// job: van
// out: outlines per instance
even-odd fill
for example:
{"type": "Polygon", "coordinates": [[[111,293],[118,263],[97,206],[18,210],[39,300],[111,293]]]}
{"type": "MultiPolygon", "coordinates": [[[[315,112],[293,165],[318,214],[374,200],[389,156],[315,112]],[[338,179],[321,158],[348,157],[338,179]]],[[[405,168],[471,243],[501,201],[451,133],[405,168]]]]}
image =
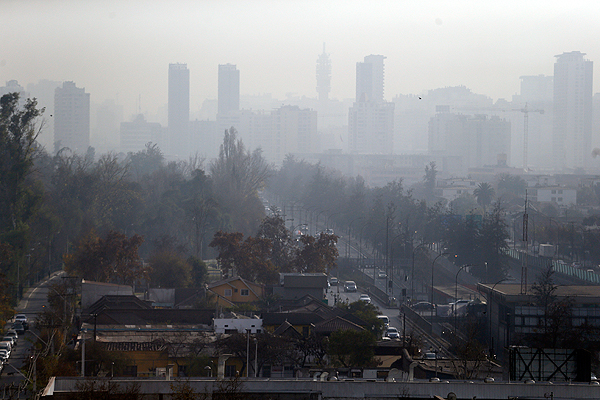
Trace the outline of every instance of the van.
{"type": "Polygon", "coordinates": [[[377,318],[381,320],[383,322],[384,328],[385,329],[387,329],[389,326],[389,318],[385,315],[378,315],[377,318]]]}

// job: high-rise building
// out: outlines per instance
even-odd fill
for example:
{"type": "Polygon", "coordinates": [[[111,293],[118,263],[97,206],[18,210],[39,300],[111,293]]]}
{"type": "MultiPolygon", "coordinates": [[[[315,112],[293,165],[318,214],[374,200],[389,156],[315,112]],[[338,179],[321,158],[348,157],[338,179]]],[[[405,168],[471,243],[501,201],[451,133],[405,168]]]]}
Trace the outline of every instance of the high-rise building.
{"type": "Polygon", "coordinates": [[[74,153],[85,154],[90,144],[90,94],[85,92],[85,88],[78,88],[73,81],[66,81],[62,86],[55,89],[54,104],[54,149],[56,153],[63,148],[70,148],[74,153]]]}
{"type": "Polygon", "coordinates": [[[331,63],[329,54],[325,50],[325,44],[323,44],[323,53],[318,57],[316,71],[317,88],[316,88],[318,95],[320,101],[328,100],[331,89],[331,63]]]}
{"type": "Polygon", "coordinates": [[[349,111],[349,151],[353,153],[366,154],[393,154],[394,112],[395,103],[385,102],[383,98],[384,80],[384,55],[371,55],[365,57],[363,62],[358,62],[356,70],[356,97],[355,102],[349,111]]]}
{"type": "Polygon", "coordinates": [[[382,55],[371,55],[364,57],[364,62],[357,62],[356,69],[356,101],[383,101],[384,95],[384,61],[386,57],[382,55]]]}
{"type": "Polygon", "coordinates": [[[230,64],[225,64],[223,65],[219,65],[218,74],[218,114],[225,115],[239,111],[240,97],[240,72],[236,67],[236,65],[230,64]]]}
{"type": "Polygon", "coordinates": [[[168,85],[168,120],[169,142],[168,152],[173,155],[188,157],[189,134],[190,86],[190,75],[186,64],[176,63],[174,64],[169,64],[168,85]]]}
{"type": "Polygon", "coordinates": [[[553,121],[553,153],[556,169],[563,171],[589,167],[592,160],[592,108],[593,62],[584,58],[585,54],[577,51],[556,55],[557,60],[554,66],[554,87],[553,96],[554,100],[553,121]]]}

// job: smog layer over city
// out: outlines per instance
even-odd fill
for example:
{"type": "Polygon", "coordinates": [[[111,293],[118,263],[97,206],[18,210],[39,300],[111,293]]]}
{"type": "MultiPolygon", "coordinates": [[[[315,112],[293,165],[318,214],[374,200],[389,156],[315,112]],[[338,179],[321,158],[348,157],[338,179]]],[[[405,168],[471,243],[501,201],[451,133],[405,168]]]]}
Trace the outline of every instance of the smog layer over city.
{"type": "Polygon", "coordinates": [[[0,390],[3,398],[37,398],[210,399],[275,398],[292,400],[465,398],[494,399],[518,398],[597,399],[600,368],[600,82],[593,79],[600,57],[600,2],[594,1],[161,0],[149,1],[4,0],[0,2],[0,332],[0,390]]]}

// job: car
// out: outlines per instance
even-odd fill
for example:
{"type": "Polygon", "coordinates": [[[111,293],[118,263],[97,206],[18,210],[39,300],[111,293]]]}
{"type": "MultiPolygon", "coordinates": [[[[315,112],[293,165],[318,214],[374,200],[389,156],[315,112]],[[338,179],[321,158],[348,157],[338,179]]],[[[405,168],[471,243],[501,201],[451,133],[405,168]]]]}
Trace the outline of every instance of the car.
{"type": "Polygon", "coordinates": [[[18,341],[18,333],[13,329],[9,329],[5,335],[8,336],[14,336],[16,341],[18,341]]]}
{"type": "Polygon", "coordinates": [[[2,337],[1,341],[6,341],[10,342],[12,347],[16,346],[16,339],[12,336],[5,336],[3,337],[2,337]]]}
{"type": "Polygon", "coordinates": [[[325,234],[330,235],[334,235],[334,230],[331,228],[327,228],[324,232],[325,234]]]}
{"type": "Polygon", "coordinates": [[[6,362],[8,359],[10,355],[10,354],[7,350],[1,349],[0,350],[0,359],[2,362],[6,362]]]}
{"type": "Polygon", "coordinates": [[[338,284],[338,278],[336,277],[331,277],[329,280],[330,285],[333,286],[337,286],[338,284]]]}
{"type": "Polygon", "coordinates": [[[416,311],[430,311],[435,309],[436,307],[436,305],[429,302],[419,302],[415,304],[411,307],[411,308],[416,311]]]}
{"type": "Polygon", "coordinates": [[[15,322],[20,322],[23,326],[24,330],[27,330],[29,326],[28,319],[26,315],[24,314],[17,314],[14,319],[15,322]]]}
{"type": "Polygon", "coordinates": [[[353,281],[346,281],[344,288],[344,291],[347,292],[355,292],[357,291],[357,287],[355,282],[353,281]]]}
{"type": "Polygon", "coordinates": [[[437,354],[434,352],[427,352],[423,354],[423,359],[431,360],[435,360],[437,358],[437,354]]]}
{"type": "Polygon", "coordinates": [[[387,274],[384,271],[380,270],[379,270],[377,274],[377,278],[379,279],[383,279],[387,278],[387,274]]]}
{"type": "Polygon", "coordinates": [[[22,323],[18,322],[14,322],[16,323],[13,323],[12,328],[13,329],[17,332],[18,335],[22,335],[25,333],[25,329],[22,323]]]}
{"type": "Polygon", "coordinates": [[[367,294],[362,294],[359,296],[359,300],[368,303],[368,304],[371,303],[371,299],[369,295],[367,294]]]}
{"type": "Polygon", "coordinates": [[[389,326],[389,320],[388,316],[384,315],[378,315],[377,318],[383,322],[384,329],[387,329],[389,326]]]}
{"type": "Polygon", "coordinates": [[[394,327],[389,327],[386,332],[386,336],[392,339],[396,339],[400,337],[398,330],[394,327]]]}

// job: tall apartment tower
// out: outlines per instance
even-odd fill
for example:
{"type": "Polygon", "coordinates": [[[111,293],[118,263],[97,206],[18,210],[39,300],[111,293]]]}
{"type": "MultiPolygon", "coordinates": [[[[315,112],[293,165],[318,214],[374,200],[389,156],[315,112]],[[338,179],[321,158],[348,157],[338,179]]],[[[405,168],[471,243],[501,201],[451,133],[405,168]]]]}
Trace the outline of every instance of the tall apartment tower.
{"type": "Polygon", "coordinates": [[[589,167],[592,159],[591,151],[592,147],[592,95],[593,73],[593,62],[584,58],[585,53],[574,51],[555,56],[557,60],[554,66],[554,84],[553,97],[554,101],[553,120],[553,154],[556,168],[561,171],[589,167]]]}
{"type": "Polygon", "coordinates": [[[356,71],[356,101],[383,101],[384,93],[384,61],[386,57],[382,55],[371,55],[364,57],[364,62],[357,62],[356,71]]]}
{"type": "Polygon", "coordinates": [[[54,151],[56,152],[66,147],[79,154],[85,154],[90,144],[90,94],[85,92],[85,89],[76,87],[75,83],[71,81],[66,81],[62,86],[55,89],[54,100],[54,151]]]}
{"type": "Polygon", "coordinates": [[[189,146],[189,122],[190,94],[189,89],[190,85],[188,64],[176,63],[174,64],[169,64],[168,83],[168,115],[169,147],[168,152],[173,155],[179,155],[187,158],[189,146]]]}
{"type": "Polygon", "coordinates": [[[384,81],[384,68],[383,64],[385,57],[381,55],[372,55],[364,57],[364,62],[358,62],[356,70],[356,99],[349,111],[349,151],[356,154],[391,154],[393,150],[394,112],[395,103],[384,101],[383,97],[384,81]]]}
{"type": "Polygon", "coordinates": [[[317,86],[316,88],[320,101],[324,101],[328,100],[331,89],[331,63],[329,54],[325,50],[325,44],[323,44],[323,53],[318,57],[316,70],[316,74],[317,86]]]}
{"type": "Polygon", "coordinates": [[[230,64],[225,64],[223,65],[219,65],[218,74],[218,114],[225,115],[239,111],[240,95],[240,72],[236,67],[236,65],[230,64]]]}

